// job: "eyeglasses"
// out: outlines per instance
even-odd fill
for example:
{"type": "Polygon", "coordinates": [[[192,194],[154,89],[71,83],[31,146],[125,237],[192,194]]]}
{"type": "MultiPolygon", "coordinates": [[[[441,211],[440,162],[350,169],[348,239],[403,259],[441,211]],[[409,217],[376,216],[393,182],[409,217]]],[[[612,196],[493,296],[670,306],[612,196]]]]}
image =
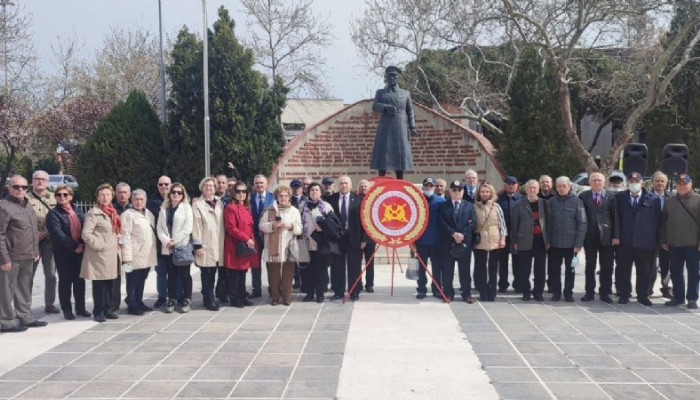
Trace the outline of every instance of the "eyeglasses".
{"type": "Polygon", "coordinates": [[[55,197],[59,198],[64,197],[69,197],[70,195],[70,194],[66,192],[61,192],[63,193],[55,193],[55,197]]]}
{"type": "Polygon", "coordinates": [[[460,192],[463,190],[460,188],[451,188],[451,191],[456,192],[460,192]]]}
{"type": "Polygon", "coordinates": [[[170,195],[182,195],[185,194],[181,191],[172,191],[171,190],[170,195]]]}
{"type": "Polygon", "coordinates": [[[161,187],[166,187],[170,185],[170,183],[158,183],[158,186],[161,187]]]}
{"type": "Polygon", "coordinates": [[[236,189],[235,194],[247,194],[247,190],[237,190],[236,189]]]}
{"type": "Polygon", "coordinates": [[[16,190],[22,190],[26,191],[28,189],[28,185],[12,185],[11,187],[16,190]]]}

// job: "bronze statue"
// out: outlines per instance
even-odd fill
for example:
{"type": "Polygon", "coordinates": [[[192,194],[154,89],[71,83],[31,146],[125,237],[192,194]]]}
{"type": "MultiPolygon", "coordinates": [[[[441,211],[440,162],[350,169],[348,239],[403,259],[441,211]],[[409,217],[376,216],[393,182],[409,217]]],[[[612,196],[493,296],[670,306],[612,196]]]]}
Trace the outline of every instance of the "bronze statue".
{"type": "Polygon", "coordinates": [[[371,168],[378,170],[379,176],[384,176],[387,170],[394,170],[397,179],[402,179],[404,170],[413,170],[412,154],[408,136],[416,136],[416,131],[411,97],[409,91],[399,88],[398,83],[398,77],[402,71],[397,67],[390,66],[385,69],[385,79],[387,84],[385,88],[377,90],[372,108],[374,112],[381,113],[374,144],[372,157],[371,168]]]}

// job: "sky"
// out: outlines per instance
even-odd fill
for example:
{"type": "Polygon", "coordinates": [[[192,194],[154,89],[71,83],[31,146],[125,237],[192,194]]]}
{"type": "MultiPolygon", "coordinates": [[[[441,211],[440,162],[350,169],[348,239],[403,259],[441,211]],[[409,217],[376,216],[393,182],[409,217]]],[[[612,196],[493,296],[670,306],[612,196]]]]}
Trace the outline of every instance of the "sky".
{"type": "MultiPolygon", "coordinates": [[[[112,26],[140,26],[154,33],[158,33],[158,0],[10,0],[32,16],[35,45],[42,68],[50,69],[51,46],[56,44],[59,37],[76,36],[82,45],[81,54],[87,58],[98,49],[112,26]]],[[[350,19],[360,15],[365,6],[363,0],[314,0],[315,14],[326,17],[333,27],[335,38],[333,43],[326,51],[326,74],[331,81],[328,85],[331,96],[349,103],[373,97],[376,90],[382,86],[382,78],[362,66],[350,35],[350,19]]],[[[185,24],[193,32],[201,32],[203,27],[202,0],[162,0],[163,31],[167,38],[174,39],[179,29],[185,24]]],[[[246,37],[245,16],[238,0],[207,0],[208,25],[210,29],[217,16],[217,10],[222,4],[228,9],[236,23],[236,34],[241,38],[246,37]]]]}

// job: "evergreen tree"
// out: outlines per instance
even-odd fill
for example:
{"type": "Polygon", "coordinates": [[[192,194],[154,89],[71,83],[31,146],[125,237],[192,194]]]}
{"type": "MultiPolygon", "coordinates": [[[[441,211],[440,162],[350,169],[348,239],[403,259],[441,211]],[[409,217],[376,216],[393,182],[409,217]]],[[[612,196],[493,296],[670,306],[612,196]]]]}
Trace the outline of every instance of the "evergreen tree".
{"type": "Polygon", "coordinates": [[[87,201],[94,200],[94,191],[97,186],[106,182],[115,185],[121,181],[128,182],[132,189],[141,188],[150,189],[161,174],[164,161],[164,155],[160,121],[156,113],[142,91],[132,91],[126,100],[115,105],[99,125],[95,134],[88,138],[81,150],[81,155],[78,164],[77,175],[80,197],[87,201]]]}
{"type": "Polygon", "coordinates": [[[559,114],[559,105],[552,79],[548,76],[551,72],[534,49],[525,50],[509,95],[510,116],[508,125],[503,136],[496,136],[492,139],[498,150],[496,156],[509,174],[517,176],[521,181],[531,178],[537,179],[542,173],[555,176],[564,175],[572,176],[579,168],[579,164],[574,157],[563,134],[559,114]]]}
{"type": "MultiPolygon", "coordinates": [[[[285,142],[284,134],[279,121],[285,102],[287,90],[281,82],[277,80],[270,88],[264,75],[253,69],[254,63],[253,53],[238,42],[234,32],[235,24],[225,7],[220,7],[219,18],[208,35],[209,51],[209,88],[211,155],[211,173],[226,172],[226,163],[232,161],[246,180],[251,181],[254,175],[260,173],[267,175],[281,153],[285,142]]],[[[189,191],[196,194],[198,183],[204,175],[204,115],[202,55],[203,49],[202,42],[184,27],[179,33],[173,51],[173,61],[168,71],[172,84],[168,105],[169,117],[165,132],[166,148],[168,152],[167,169],[173,179],[183,182],[189,191]]]]}

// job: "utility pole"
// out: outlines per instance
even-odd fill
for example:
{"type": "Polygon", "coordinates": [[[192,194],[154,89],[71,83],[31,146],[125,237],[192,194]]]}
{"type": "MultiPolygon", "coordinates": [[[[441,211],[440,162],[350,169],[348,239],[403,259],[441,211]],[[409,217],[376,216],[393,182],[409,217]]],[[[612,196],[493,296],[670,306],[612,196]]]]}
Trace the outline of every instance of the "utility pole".
{"type": "Polygon", "coordinates": [[[161,121],[164,125],[166,121],[166,92],[165,69],[165,65],[163,49],[163,38],[162,15],[162,1],[158,0],[159,29],[160,41],[159,45],[160,55],[160,68],[161,90],[161,121]]]}
{"type": "Polygon", "coordinates": [[[207,6],[207,0],[202,0],[203,12],[203,76],[204,98],[204,131],[205,139],[204,137],[205,167],[205,176],[211,176],[210,147],[210,128],[209,105],[208,92],[209,94],[208,81],[208,29],[207,6]]]}
{"type": "Polygon", "coordinates": [[[7,11],[7,7],[16,5],[10,0],[0,0],[0,6],[2,6],[3,28],[2,36],[3,44],[3,59],[4,79],[4,83],[3,92],[7,102],[10,96],[9,79],[8,68],[9,64],[8,55],[8,38],[9,36],[7,31],[8,27],[7,19],[8,19],[7,11]]]}

